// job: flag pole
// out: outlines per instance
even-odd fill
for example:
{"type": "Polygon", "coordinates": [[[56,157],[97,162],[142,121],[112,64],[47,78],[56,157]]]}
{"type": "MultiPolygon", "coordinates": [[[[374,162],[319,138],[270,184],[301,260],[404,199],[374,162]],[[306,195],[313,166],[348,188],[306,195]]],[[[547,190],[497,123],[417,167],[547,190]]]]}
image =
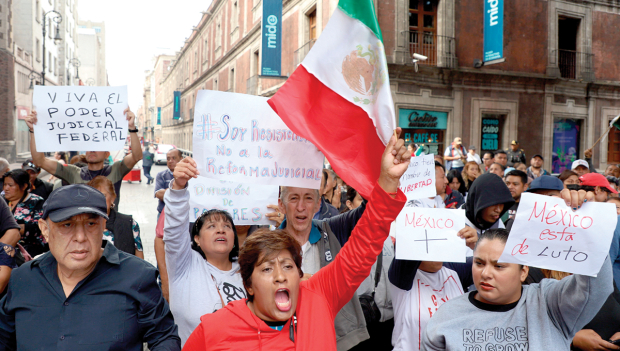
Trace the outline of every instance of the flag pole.
{"type": "Polygon", "coordinates": [[[609,133],[614,126],[613,125],[609,127],[605,133],[601,135],[598,139],[592,146],[590,149],[593,149],[602,139],[605,136],[609,133]]]}

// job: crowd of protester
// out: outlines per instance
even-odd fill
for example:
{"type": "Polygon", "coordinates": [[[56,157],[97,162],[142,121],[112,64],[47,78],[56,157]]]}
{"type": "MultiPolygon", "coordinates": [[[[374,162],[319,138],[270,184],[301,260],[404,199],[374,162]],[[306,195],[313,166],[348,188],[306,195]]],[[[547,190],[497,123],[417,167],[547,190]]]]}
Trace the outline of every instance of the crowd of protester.
{"type": "MultiPolygon", "coordinates": [[[[560,197],[577,210],[585,201],[613,203],[620,216],[620,166],[610,164],[601,175],[592,167],[591,150],[556,177],[543,168],[544,158],[540,153],[528,158],[515,139],[507,150],[477,152],[475,144],[465,148],[460,137],[455,138],[442,155],[435,155],[435,197],[407,200],[398,185],[411,157],[424,150],[393,137],[383,155],[380,175],[370,198],[365,199],[329,167],[323,170],[320,189],[281,187],[278,204],[267,204],[271,226],[238,226],[228,212],[215,209],[202,213],[194,222],[190,222],[188,181],[199,174],[196,161],[174,148],[167,152],[166,169],[151,177],[154,149],[140,145],[132,111],[126,110],[131,143],[130,152],[122,159],[111,163],[108,152],[90,152],[70,158],[62,151],[49,158],[37,151],[35,137],[31,134],[31,158],[16,170],[0,158],[2,197],[0,204],[0,350],[60,349],[75,350],[142,350],[144,343],[151,350],[218,350],[229,349],[296,350],[615,350],[620,336],[620,226],[615,231],[608,257],[596,278],[507,263],[499,263],[524,192],[560,197]],[[464,209],[466,226],[457,232],[467,247],[466,263],[396,260],[395,255],[396,238],[389,236],[390,226],[403,207],[464,209]],[[141,228],[132,214],[118,212],[122,180],[140,160],[148,185],[154,182],[153,195],[157,200],[155,248],[157,268],[144,261],[141,228]],[[42,179],[42,169],[50,174],[46,181],[42,179]]],[[[31,131],[38,118],[35,111],[25,120],[31,131]]]]}

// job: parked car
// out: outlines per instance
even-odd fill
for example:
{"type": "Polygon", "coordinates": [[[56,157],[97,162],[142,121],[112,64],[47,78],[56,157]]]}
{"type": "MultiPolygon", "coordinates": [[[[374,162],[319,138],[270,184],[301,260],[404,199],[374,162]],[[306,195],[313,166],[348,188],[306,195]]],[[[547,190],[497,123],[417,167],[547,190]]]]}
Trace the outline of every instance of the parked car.
{"type": "Polygon", "coordinates": [[[154,153],[154,163],[158,165],[167,163],[167,155],[166,157],[167,152],[177,147],[173,146],[175,145],[165,144],[158,144],[155,152],[154,153]]]}

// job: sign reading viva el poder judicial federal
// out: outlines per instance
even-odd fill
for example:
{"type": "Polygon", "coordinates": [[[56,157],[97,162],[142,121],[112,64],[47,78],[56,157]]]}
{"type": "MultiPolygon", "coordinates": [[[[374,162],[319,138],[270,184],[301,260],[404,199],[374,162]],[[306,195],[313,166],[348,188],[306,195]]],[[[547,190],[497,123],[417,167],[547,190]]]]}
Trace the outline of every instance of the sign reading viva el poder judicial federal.
{"type": "Polygon", "coordinates": [[[319,189],[324,156],[312,143],[293,133],[267,103],[267,98],[243,94],[229,93],[206,90],[200,90],[197,95],[194,115],[193,152],[201,176],[205,177],[242,183],[290,186],[319,189]]]}
{"type": "Polygon", "coordinates": [[[128,123],[123,112],[128,105],[127,92],[127,87],[53,86],[34,86],[33,104],[38,114],[38,121],[34,128],[37,151],[42,152],[49,152],[69,150],[76,151],[106,151],[123,149],[128,133],[128,123]]]}

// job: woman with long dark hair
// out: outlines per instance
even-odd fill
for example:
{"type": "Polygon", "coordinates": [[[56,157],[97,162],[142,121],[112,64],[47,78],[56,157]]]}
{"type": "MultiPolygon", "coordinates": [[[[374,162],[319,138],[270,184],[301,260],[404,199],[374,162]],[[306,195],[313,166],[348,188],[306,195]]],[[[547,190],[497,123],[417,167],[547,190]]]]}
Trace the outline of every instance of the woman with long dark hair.
{"type": "Polygon", "coordinates": [[[49,250],[48,244],[42,235],[38,225],[38,221],[42,215],[42,207],[45,200],[41,196],[29,193],[30,185],[30,177],[28,173],[20,169],[16,169],[5,173],[2,178],[3,182],[4,198],[9,206],[17,223],[21,227],[20,231],[21,237],[19,244],[33,257],[49,250]]]}
{"type": "Polygon", "coordinates": [[[164,231],[165,253],[169,285],[170,308],[175,317],[182,345],[184,345],[190,334],[200,323],[200,316],[217,311],[229,303],[246,297],[237,259],[239,248],[238,238],[232,217],[225,211],[214,209],[205,212],[197,218],[188,236],[190,206],[189,201],[190,194],[187,188],[187,178],[179,178],[178,173],[183,170],[183,165],[194,161],[188,157],[177,164],[169,191],[164,194],[165,208],[165,222],[164,231]]]}
{"type": "Polygon", "coordinates": [[[466,196],[468,189],[461,175],[461,174],[462,173],[455,169],[451,170],[447,173],[448,185],[453,191],[457,191],[462,194],[460,195],[466,196]]]}

